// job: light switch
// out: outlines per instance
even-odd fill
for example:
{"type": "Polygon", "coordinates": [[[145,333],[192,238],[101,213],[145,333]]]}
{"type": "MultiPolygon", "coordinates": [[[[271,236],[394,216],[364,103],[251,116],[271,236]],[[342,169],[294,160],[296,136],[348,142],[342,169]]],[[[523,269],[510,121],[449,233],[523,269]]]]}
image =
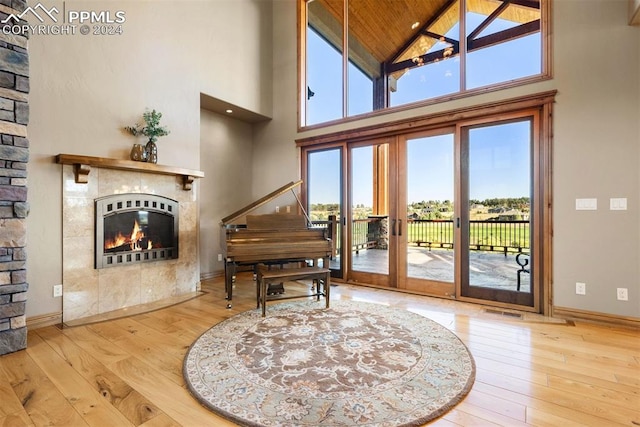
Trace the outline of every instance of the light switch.
{"type": "Polygon", "coordinates": [[[610,201],[610,210],[627,210],[627,198],[611,198],[610,201]]]}
{"type": "Polygon", "coordinates": [[[597,210],[597,199],[595,198],[585,198],[581,199],[576,199],[576,210],[597,210]]]}

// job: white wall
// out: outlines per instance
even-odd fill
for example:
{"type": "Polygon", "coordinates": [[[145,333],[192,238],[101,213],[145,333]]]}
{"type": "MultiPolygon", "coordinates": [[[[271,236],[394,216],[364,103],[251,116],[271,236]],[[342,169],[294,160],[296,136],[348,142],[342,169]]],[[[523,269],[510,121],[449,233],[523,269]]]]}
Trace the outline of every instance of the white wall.
{"type": "Polygon", "coordinates": [[[224,264],[218,261],[218,254],[222,254],[220,235],[220,220],[252,202],[251,184],[252,170],[251,172],[253,135],[252,125],[205,110],[201,110],[201,128],[200,153],[202,161],[201,168],[205,173],[205,178],[200,180],[200,270],[205,277],[224,271],[224,264]]]}
{"type": "Polygon", "coordinates": [[[630,316],[640,317],[640,268],[638,262],[640,247],[639,167],[640,142],[638,128],[640,113],[640,54],[640,28],[628,26],[624,1],[599,0],[583,3],[579,10],[570,2],[555,2],[555,83],[559,90],[554,122],[554,283],[554,303],[559,306],[630,316]],[[598,199],[598,211],[575,211],[575,198],[594,197],[598,199]],[[609,211],[609,199],[613,197],[627,197],[628,211],[609,211]],[[630,300],[626,302],[616,301],[617,287],[628,287],[630,300]],[[587,283],[587,295],[583,297],[574,295],[577,281],[587,283]],[[598,51],[607,53],[597,60],[592,54],[598,51]]]}
{"type": "MultiPolygon", "coordinates": [[[[201,158],[201,117],[199,96],[201,92],[266,116],[271,116],[271,2],[262,0],[229,0],[195,1],[117,1],[65,2],[66,9],[125,11],[124,34],[107,36],[79,35],[34,35],[29,41],[30,69],[30,123],[28,128],[31,158],[28,167],[30,214],[27,224],[28,252],[27,272],[29,286],[27,317],[61,312],[61,298],[52,298],[52,285],[62,283],[61,234],[61,166],[54,163],[53,156],[66,153],[126,159],[136,139],[120,130],[138,120],[145,108],[155,108],[163,113],[162,121],[172,132],[158,141],[159,163],[198,170],[211,159],[201,158]]],[[[238,165],[221,162],[218,174],[237,169],[238,165]]],[[[249,191],[246,181],[233,183],[238,191],[249,191]]],[[[203,200],[221,200],[215,192],[202,195],[203,200]]],[[[42,1],[45,6],[60,6],[59,2],[42,1]]],[[[222,121],[221,128],[230,124],[222,121]]]]}
{"type": "Polygon", "coordinates": [[[273,113],[278,119],[255,134],[253,189],[275,187],[282,174],[293,175],[298,162],[294,139],[416,116],[474,104],[554,89],[558,90],[557,102],[554,108],[553,203],[554,238],[553,243],[553,303],[558,306],[617,315],[640,317],[640,228],[640,142],[639,133],[640,101],[640,28],[628,26],[627,0],[592,0],[585,2],[558,0],[553,2],[554,79],[548,81],[428,107],[414,109],[301,133],[296,132],[296,5],[292,2],[274,2],[274,75],[280,76],[274,83],[274,91],[283,102],[275,103],[273,113]],[[575,199],[579,197],[598,197],[599,210],[595,212],[575,212],[575,199]],[[629,209],[622,212],[608,211],[610,197],[627,197],[629,209]],[[622,303],[616,300],[616,287],[628,287],[630,300],[622,303]],[[576,281],[587,283],[587,296],[575,296],[576,281]],[[275,173],[272,165],[279,165],[284,172],[275,173]]]}

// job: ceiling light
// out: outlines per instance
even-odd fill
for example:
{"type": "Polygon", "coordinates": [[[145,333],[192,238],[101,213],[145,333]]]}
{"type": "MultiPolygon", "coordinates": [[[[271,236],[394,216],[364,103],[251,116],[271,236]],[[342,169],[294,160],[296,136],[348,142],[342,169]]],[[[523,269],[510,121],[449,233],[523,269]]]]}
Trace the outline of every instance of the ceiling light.
{"type": "Polygon", "coordinates": [[[230,114],[233,113],[233,110],[231,109],[228,109],[227,108],[226,113],[230,114]]]}
{"type": "Polygon", "coordinates": [[[412,24],[411,29],[416,29],[420,24],[420,22],[416,22],[412,24]]]}

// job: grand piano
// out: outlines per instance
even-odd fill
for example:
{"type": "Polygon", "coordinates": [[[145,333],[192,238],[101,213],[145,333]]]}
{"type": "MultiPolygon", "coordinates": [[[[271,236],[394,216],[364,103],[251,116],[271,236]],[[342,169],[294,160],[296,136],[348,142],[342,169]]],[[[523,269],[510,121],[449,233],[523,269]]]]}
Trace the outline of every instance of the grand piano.
{"type": "Polygon", "coordinates": [[[301,180],[287,184],[221,220],[221,247],[223,252],[225,265],[225,290],[227,302],[227,308],[231,308],[234,278],[239,266],[255,266],[262,263],[268,265],[310,261],[315,264],[319,259],[323,259],[323,266],[328,266],[332,249],[332,245],[325,228],[311,228],[311,222],[294,190],[303,181],[301,180]],[[250,215],[252,211],[288,192],[292,192],[304,215],[285,213],[250,215]],[[246,224],[234,224],[242,217],[246,217],[246,224]]]}

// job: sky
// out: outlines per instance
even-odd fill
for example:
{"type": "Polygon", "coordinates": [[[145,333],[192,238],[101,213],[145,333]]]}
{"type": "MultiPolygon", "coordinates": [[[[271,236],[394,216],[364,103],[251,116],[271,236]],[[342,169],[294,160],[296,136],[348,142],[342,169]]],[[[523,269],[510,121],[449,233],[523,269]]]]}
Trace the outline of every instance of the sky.
{"type": "MultiPolygon", "coordinates": [[[[470,183],[469,198],[480,200],[497,197],[529,197],[530,153],[531,125],[527,121],[470,130],[470,183]]],[[[426,200],[453,200],[453,135],[411,139],[407,144],[408,190],[408,203],[426,200]]],[[[532,35],[467,54],[467,88],[474,88],[540,73],[540,35],[532,35]]],[[[342,59],[340,54],[313,31],[309,31],[308,44],[308,84],[314,94],[308,102],[307,125],[342,118],[342,59]]],[[[459,58],[455,57],[406,71],[397,82],[397,91],[391,93],[390,104],[396,106],[459,91],[459,58]]],[[[337,150],[313,154],[309,163],[309,185],[310,203],[337,203],[340,195],[340,156],[337,150]]],[[[355,171],[353,185],[353,204],[372,205],[372,147],[363,147],[351,151],[351,170],[355,171]]],[[[351,63],[348,70],[349,79],[348,116],[372,111],[372,82],[351,63]]],[[[516,25],[499,19],[482,31],[481,36],[516,25]]],[[[470,12],[466,18],[472,29],[486,17],[470,12]]],[[[457,40],[458,27],[454,26],[446,36],[457,40]]],[[[440,41],[431,50],[439,50],[444,46],[440,41]]]]}
{"type": "MultiPolygon", "coordinates": [[[[469,129],[469,198],[480,200],[491,198],[520,197],[528,197],[530,193],[530,150],[531,126],[528,120],[517,122],[469,129]]],[[[407,141],[407,187],[409,203],[433,200],[447,200],[454,201],[454,138],[453,133],[435,136],[411,139],[407,141]]],[[[309,191],[311,203],[338,203],[340,196],[340,151],[335,149],[312,153],[309,162],[309,191]]],[[[350,153],[353,176],[353,205],[362,204],[370,207],[373,203],[373,146],[353,148],[350,153]]]]}

